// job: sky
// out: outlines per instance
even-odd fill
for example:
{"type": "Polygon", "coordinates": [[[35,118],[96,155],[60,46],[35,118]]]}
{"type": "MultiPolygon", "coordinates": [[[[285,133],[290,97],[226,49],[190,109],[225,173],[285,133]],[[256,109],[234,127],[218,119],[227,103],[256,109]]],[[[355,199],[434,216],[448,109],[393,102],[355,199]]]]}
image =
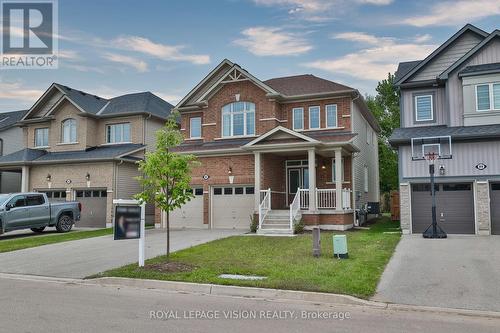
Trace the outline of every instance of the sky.
{"type": "Polygon", "coordinates": [[[377,82],[396,70],[398,62],[423,59],[464,25],[471,23],[488,32],[500,27],[500,0],[446,0],[440,1],[374,0],[157,0],[58,0],[59,37],[59,68],[50,70],[0,70],[0,112],[27,109],[39,98],[53,81],[104,97],[112,97],[132,92],[151,91],[174,105],[225,58],[237,63],[261,80],[277,77],[301,74],[311,74],[359,89],[364,94],[374,95],[377,82]]]}

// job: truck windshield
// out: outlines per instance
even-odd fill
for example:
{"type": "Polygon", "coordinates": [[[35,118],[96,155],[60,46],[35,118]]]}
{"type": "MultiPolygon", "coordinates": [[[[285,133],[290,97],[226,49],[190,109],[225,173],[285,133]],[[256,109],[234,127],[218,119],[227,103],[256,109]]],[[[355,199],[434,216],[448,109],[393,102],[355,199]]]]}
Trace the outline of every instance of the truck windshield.
{"type": "Polygon", "coordinates": [[[5,194],[0,194],[0,205],[4,203],[10,196],[11,195],[5,194]]]}

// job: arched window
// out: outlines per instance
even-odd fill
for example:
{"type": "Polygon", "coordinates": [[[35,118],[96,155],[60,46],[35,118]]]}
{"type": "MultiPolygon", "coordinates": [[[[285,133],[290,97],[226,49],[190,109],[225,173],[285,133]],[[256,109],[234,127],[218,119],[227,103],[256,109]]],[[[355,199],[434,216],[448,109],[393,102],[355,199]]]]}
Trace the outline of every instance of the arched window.
{"type": "Polygon", "coordinates": [[[77,135],[76,120],[71,118],[67,119],[62,122],[62,143],[75,143],[77,140],[77,135]]]}
{"type": "Polygon", "coordinates": [[[250,102],[235,102],[225,105],[222,109],[222,137],[255,135],[255,104],[250,102]]]}

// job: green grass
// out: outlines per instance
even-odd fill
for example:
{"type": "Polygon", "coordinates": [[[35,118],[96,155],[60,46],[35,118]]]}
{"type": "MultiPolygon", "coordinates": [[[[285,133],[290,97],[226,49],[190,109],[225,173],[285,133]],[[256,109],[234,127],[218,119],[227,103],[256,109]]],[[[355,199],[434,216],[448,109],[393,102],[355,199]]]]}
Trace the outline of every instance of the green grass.
{"type": "MultiPolygon", "coordinates": [[[[192,272],[163,273],[138,267],[136,263],[102,273],[97,276],[110,276],[220,284],[336,293],[352,295],[365,298],[373,295],[380,277],[400,238],[400,234],[383,232],[393,232],[399,230],[399,223],[390,221],[388,217],[382,217],[368,230],[356,230],[344,232],[348,240],[349,259],[341,260],[333,258],[332,249],[332,235],[343,232],[321,232],[322,257],[312,258],[312,237],[310,233],[291,237],[236,236],[207,243],[171,254],[170,261],[180,262],[197,266],[192,272]],[[222,279],[217,276],[223,273],[266,276],[267,280],[257,281],[245,281],[222,279]]],[[[146,264],[153,264],[167,261],[164,255],[147,261],[146,264]]]]}
{"type": "Polygon", "coordinates": [[[17,235],[10,239],[6,238],[4,239],[0,239],[0,253],[18,250],[28,248],[57,243],[82,239],[107,235],[111,235],[113,231],[112,227],[111,228],[102,229],[83,231],[72,231],[68,233],[54,233],[43,235],[45,234],[35,234],[27,236],[23,235],[18,237],[17,235]]]}

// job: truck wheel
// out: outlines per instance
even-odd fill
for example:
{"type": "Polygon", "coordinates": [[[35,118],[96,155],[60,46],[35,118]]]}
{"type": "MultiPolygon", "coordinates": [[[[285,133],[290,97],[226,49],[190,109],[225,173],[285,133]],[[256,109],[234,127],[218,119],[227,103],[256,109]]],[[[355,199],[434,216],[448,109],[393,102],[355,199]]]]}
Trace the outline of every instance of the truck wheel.
{"type": "Polygon", "coordinates": [[[43,227],[35,228],[31,228],[32,231],[36,233],[42,233],[44,231],[45,227],[45,226],[43,227]]]}
{"type": "Polygon", "coordinates": [[[69,232],[72,228],[73,224],[73,220],[70,216],[66,215],[61,215],[56,225],[56,230],[61,233],[69,232]]]}

